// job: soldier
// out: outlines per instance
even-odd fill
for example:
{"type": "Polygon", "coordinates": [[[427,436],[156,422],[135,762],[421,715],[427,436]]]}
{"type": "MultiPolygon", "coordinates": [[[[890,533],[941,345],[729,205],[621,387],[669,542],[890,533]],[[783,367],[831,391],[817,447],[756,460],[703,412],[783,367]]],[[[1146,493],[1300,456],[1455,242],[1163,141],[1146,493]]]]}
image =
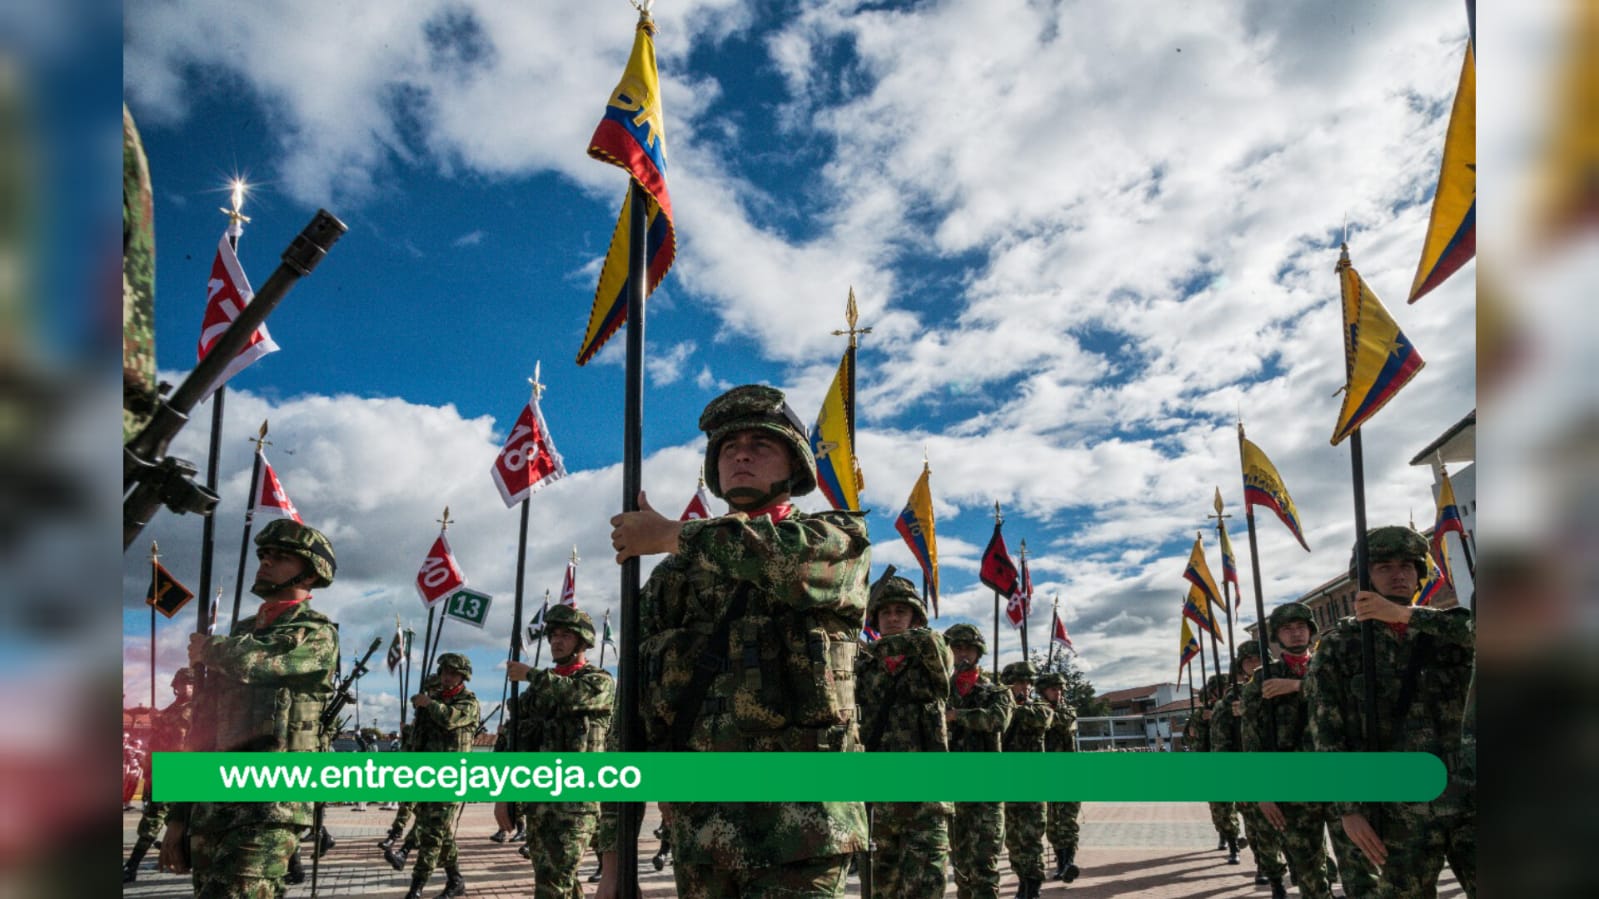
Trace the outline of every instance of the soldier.
{"type": "MultiPolygon", "coordinates": [[[[868,752],[948,752],[946,710],[954,659],[940,635],[930,629],[923,602],[911,580],[896,576],[891,565],[871,588],[866,621],[882,636],[862,651],[856,661],[856,690],[861,709],[864,745],[868,752]]],[[[873,846],[871,861],[873,897],[937,899],[945,894],[952,803],[944,802],[877,803],[872,810],[873,846]]]]}
{"type": "Polygon", "coordinates": [[[153,193],[147,160],[138,131],[130,112],[124,103],[123,140],[124,183],[123,321],[124,358],[123,441],[130,440],[147,424],[160,398],[157,376],[154,333],[155,249],[153,215],[153,193]]]}
{"type": "MultiPolygon", "coordinates": [[[[1006,802],[1004,806],[1006,843],[1012,868],[1019,880],[1017,899],[1038,899],[1045,878],[1044,855],[1046,808],[1043,802],[1006,802]]],[[[1007,664],[1001,673],[1001,680],[1010,689],[1015,708],[1003,736],[1003,751],[1008,752],[1045,752],[1047,735],[1055,714],[1049,703],[1032,698],[1032,684],[1037,672],[1028,661],[1007,664]]]]}
{"type": "MultiPolygon", "coordinates": [[[[1238,645],[1230,683],[1222,697],[1213,705],[1210,732],[1211,752],[1237,752],[1243,750],[1242,731],[1242,690],[1260,667],[1261,652],[1258,640],[1248,640],[1238,645]]],[[[1280,887],[1286,870],[1279,832],[1267,824],[1257,803],[1236,804],[1243,819],[1246,841],[1240,841],[1250,847],[1256,860],[1255,884],[1260,885],[1273,884],[1274,897],[1280,887]]],[[[1229,864],[1237,863],[1235,849],[1229,855],[1229,864]]]]}
{"type": "MultiPolygon", "coordinates": [[[[985,679],[979,664],[987,646],[978,627],[964,623],[951,626],[943,634],[956,662],[946,717],[951,752],[998,752],[1002,750],[1002,737],[1015,707],[1009,691],[985,679]]],[[[956,803],[951,832],[953,870],[959,899],[997,899],[1000,879],[998,858],[1004,843],[1003,803],[956,803]]]]}
{"type": "MultiPolygon", "coordinates": [[[[497,826],[497,830],[489,839],[494,842],[504,844],[509,840],[512,845],[518,845],[525,850],[527,811],[526,804],[517,802],[501,802],[496,804],[495,814],[497,826]]],[[[498,752],[509,751],[511,747],[510,737],[515,726],[513,722],[516,710],[512,707],[508,709],[504,717],[504,722],[497,732],[493,751],[498,752]]],[[[528,751],[527,746],[519,746],[519,751],[528,751]]]]}
{"type": "MultiPolygon", "coordinates": [[[[405,835],[407,824],[413,819],[416,802],[406,801],[397,804],[396,813],[391,823],[386,837],[377,844],[380,850],[388,850],[405,835]]],[[[411,751],[413,727],[412,723],[408,722],[403,725],[392,747],[396,751],[411,751]]],[[[396,870],[403,869],[403,863],[396,870]]],[[[427,690],[427,683],[422,686],[427,690]]]]}
{"type": "MultiPolygon", "coordinates": [[[[1080,872],[1075,860],[1079,837],[1080,802],[1049,802],[1047,813],[1047,836],[1056,856],[1055,878],[1069,884],[1078,877],[1080,872]]],[[[1075,710],[1065,696],[1066,680],[1063,674],[1052,672],[1041,676],[1036,682],[1040,697],[1053,709],[1054,717],[1046,734],[1045,752],[1077,752],[1077,726],[1075,710]]]]}
{"type": "MultiPolygon", "coordinates": [[[[1459,778],[1461,725],[1475,651],[1469,611],[1409,605],[1426,573],[1428,541],[1404,526],[1387,526],[1367,532],[1368,572],[1374,590],[1356,592],[1354,618],[1341,620],[1312,657],[1303,687],[1311,712],[1311,735],[1317,751],[1360,751],[1368,748],[1360,621],[1376,621],[1375,647],[1378,733],[1375,748],[1380,751],[1414,751],[1431,753],[1442,759],[1449,777],[1444,793],[1432,802],[1374,804],[1336,803],[1343,831],[1381,871],[1376,897],[1433,895],[1446,858],[1468,896],[1475,896],[1475,791],[1459,778]]],[[[1351,576],[1357,575],[1352,558],[1351,576]]]]}
{"type": "MultiPolygon", "coordinates": [[[[321,532],[290,519],[277,519],[264,526],[255,538],[259,567],[250,591],[263,600],[255,615],[239,620],[228,636],[190,635],[188,651],[190,665],[205,665],[204,689],[195,697],[190,742],[192,750],[279,752],[324,752],[329,742],[319,723],[323,707],[332,694],[334,669],[338,658],[338,633],[329,619],[310,608],[311,591],[332,584],[336,568],[332,546],[321,532]],[[194,733],[203,729],[205,736],[197,741],[194,733]]],[[[202,803],[172,809],[161,851],[161,868],[179,873],[192,869],[196,897],[281,895],[298,832],[313,825],[311,802],[252,802],[248,803],[202,803]]]]}
{"type": "MultiPolygon", "coordinates": [[[[177,669],[171,681],[175,699],[168,707],[152,716],[151,750],[166,752],[183,751],[192,713],[193,672],[189,667],[177,669]]],[[[125,865],[123,884],[136,883],[138,867],[164,825],[169,804],[155,802],[150,797],[154,791],[147,785],[145,806],[137,830],[138,837],[125,865]]]]}
{"type": "MultiPolygon", "coordinates": [[[[1226,686],[1224,675],[1216,674],[1208,680],[1202,693],[1200,707],[1197,715],[1191,715],[1187,726],[1191,742],[1189,751],[1212,752],[1214,730],[1213,704],[1221,698],[1226,686]]],[[[1219,838],[1217,850],[1228,850],[1228,864],[1239,864],[1238,850],[1247,845],[1247,841],[1240,841],[1238,823],[1235,813],[1235,804],[1231,802],[1209,802],[1209,806],[1213,823],[1219,838]]]]}
{"type": "MultiPolygon", "coordinates": [[[[1242,739],[1244,751],[1313,752],[1309,731],[1309,713],[1301,688],[1311,655],[1316,628],[1313,612],[1301,603],[1291,602],[1275,608],[1267,620],[1267,631],[1282,648],[1281,658],[1267,663],[1263,674],[1250,682],[1243,691],[1242,739]]],[[[1328,899],[1332,896],[1325,847],[1329,823],[1333,824],[1330,805],[1324,803],[1261,802],[1258,806],[1269,825],[1281,833],[1281,842],[1302,897],[1328,899]]],[[[1365,897],[1376,891],[1375,871],[1337,826],[1332,834],[1346,896],[1365,897]]],[[[1271,883],[1274,899],[1287,895],[1280,880],[1271,883]]]]}
{"type": "MultiPolygon", "coordinates": [[[[480,709],[476,695],[465,687],[472,674],[471,662],[465,655],[451,652],[437,656],[437,684],[413,696],[410,700],[415,710],[414,751],[469,753],[480,722],[480,709]]],[[[465,895],[465,883],[459,868],[455,830],[463,802],[419,802],[416,807],[417,822],[414,830],[418,855],[413,867],[412,884],[404,899],[419,899],[436,865],[442,864],[448,877],[445,888],[437,899],[451,899],[465,895]]],[[[397,855],[404,864],[404,847],[397,852],[391,848],[384,853],[392,866],[397,855]]]]}
{"type": "MultiPolygon", "coordinates": [[[[541,670],[517,661],[508,662],[509,678],[528,682],[510,724],[518,728],[519,751],[568,753],[603,752],[610,727],[616,687],[610,674],[588,662],[586,652],[598,642],[590,615],[559,603],[548,610],[545,619],[545,633],[554,667],[541,670]]],[[[527,845],[535,874],[535,899],[582,899],[584,894],[577,871],[598,826],[599,802],[543,802],[527,804],[529,821],[527,845]]]]}
{"type": "MultiPolygon", "coordinates": [[[[775,388],[747,384],[729,391],[708,404],[698,424],[708,437],[704,479],[734,509],[730,515],[682,522],[659,515],[640,494],[639,510],[611,518],[617,563],[646,554],[671,553],[652,572],[640,598],[643,736],[651,749],[685,751],[856,751],[859,745],[853,674],[858,637],[867,601],[870,548],[863,514],[848,511],[800,512],[789,501],[816,487],[816,469],[804,425],[775,388]]],[[[788,890],[807,896],[842,896],[849,856],[866,847],[865,810],[860,802],[734,803],[685,802],[668,806],[678,893],[688,897],[757,896],[788,890]]],[[[614,833],[602,832],[604,871],[599,896],[615,895],[614,833]]]]}

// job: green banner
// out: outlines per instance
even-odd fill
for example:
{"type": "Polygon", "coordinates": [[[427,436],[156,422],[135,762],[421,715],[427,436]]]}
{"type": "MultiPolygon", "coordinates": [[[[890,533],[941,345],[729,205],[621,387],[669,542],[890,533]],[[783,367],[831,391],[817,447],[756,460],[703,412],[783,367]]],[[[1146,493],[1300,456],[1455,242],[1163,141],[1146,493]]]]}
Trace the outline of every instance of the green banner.
{"type": "Polygon", "coordinates": [[[1438,796],[1447,784],[1444,765],[1426,753],[594,753],[184,753],[153,754],[155,801],[582,801],[1361,801],[1428,801],[1438,796]]]}

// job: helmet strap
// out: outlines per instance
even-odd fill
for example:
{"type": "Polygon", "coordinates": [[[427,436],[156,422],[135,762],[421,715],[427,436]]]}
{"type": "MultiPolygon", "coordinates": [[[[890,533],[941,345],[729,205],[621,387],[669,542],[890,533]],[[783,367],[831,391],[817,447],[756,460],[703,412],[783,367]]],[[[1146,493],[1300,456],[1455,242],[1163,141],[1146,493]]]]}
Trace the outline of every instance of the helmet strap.
{"type": "Polygon", "coordinates": [[[251,586],[251,593],[264,599],[268,599],[287,588],[295,586],[308,576],[315,577],[311,572],[306,571],[292,578],[279,582],[257,582],[251,586]]]}

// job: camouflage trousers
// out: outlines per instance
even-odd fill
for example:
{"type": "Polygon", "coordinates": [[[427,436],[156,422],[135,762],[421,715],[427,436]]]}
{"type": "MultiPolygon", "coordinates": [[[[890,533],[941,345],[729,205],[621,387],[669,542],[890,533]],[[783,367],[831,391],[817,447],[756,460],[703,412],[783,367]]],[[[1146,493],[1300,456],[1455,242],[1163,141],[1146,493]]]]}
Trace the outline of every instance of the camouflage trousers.
{"type": "Polygon", "coordinates": [[[679,899],[840,899],[844,896],[850,854],[809,858],[771,867],[752,869],[728,869],[709,864],[674,863],[673,870],[679,899]]]}
{"type": "Polygon", "coordinates": [[[1081,802],[1053,802],[1048,804],[1047,838],[1058,858],[1073,860],[1077,851],[1079,838],[1079,822],[1081,802]]]}
{"type": "Polygon", "coordinates": [[[1031,880],[1043,880],[1046,876],[1044,858],[1046,815],[1046,804],[1040,802],[1028,803],[1008,802],[1004,804],[1005,824],[1005,843],[1009,854],[1010,866],[1019,878],[1031,880]]]}
{"type": "Polygon", "coordinates": [[[1230,839],[1236,839],[1239,835],[1239,830],[1235,812],[1235,804],[1231,802],[1210,802],[1209,805],[1212,821],[1219,836],[1230,839]]]}
{"type": "Polygon", "coordinates": [[[390,832],[403,832],[406,826],[413,816],[416,803],[408,801],[400,803],[395,816],[390,826],[390,832]]]}
{"type": "Polygon", "coordinates": [[[413,834],[416,838],[418,854],[413,870],[414,875],[429,876],[438,865],[450,869],[456,867],[458,860],[457,848],[454,833],[458,815],[464,803],[418,803],[416,807],[417,822],[413,834]]]}
{"type": "Polygon", "coordinates": [[[146,802],[137,829],[137,837],[153,840],[159,835],[164,824],[169,808],[168,803],[146,802]]]}
{"type": "Polygon", "coordinates": [[[951,857],[958,899],[998,899],[1000,879],[998,859],[1004,843],[1005,828],[1002,803],[956,803],[951,830],[951,857]]]}
{"type": "Polygon", "coordinates": [[[291,825],[255,825],[234,827],[218,833],[190,832],[190,848],[195,899],[276,899],[284,894],[289,859],[298,844],[298,827],[291,825]]]}
{"type": "Polygon", "coordinates": [[[1352,899],[1362,899],[1372,894],[1375,888],[1375,871],[1343,833],[1341,826],[1331,815],[1331,807],[1323,803],[1276,803],[1285,820],[1286,829],[1278,833],[1290,869],[1301,896],[1307,899],[1332,899],[1331,885],[1335,870],[1342,872],[1345,895],[1352,899]],[[1330,864],[1326,850],[1330,824],[1340,865],[1336,869],[1330,864]]]}
{"type": "Polygon", "coordinates": [[[950,852],[949,826],[952,809],[949,803],[926,802],[922,803],[878,803],[873,806],[872,833],[875,846],[872,856],[873,899],[942,899],[947,885],[945,868],[950,852]]]}
{"type": "Polygon", "coordinates": [[[1388,851],[1375,895],[1381,899],[1396,897],[1429,899],[1436,896],[1436,887],[1443,865],[1447,862],[1468,897],[1476,896],[1476,844],[1475,809],[1470,800],[1451,799],[1447,791],[1444,797],[1427,803],[1386,803],[1381,806],[1381,834],[1388,851]]]}
{"type": "Polygon", "coordinates": [[[599,825],[599,811],[596,803],[590,808],[573,809],[565,804],[531,803],[522,806],[527,812],[527,842],[535,878],[534,899],[583,899],[584,893],[578,868],[599,825]]]}
{"type": "Polygon", "coordinates": [[[1257,802],[1243,802],[1235,804],[1243,819],[1243,827],[1248,843],[1248,847],[1254,857],[1256,866],[1269,879],[1283,879],[1287,870],[1284,858],[1282,833],[1266,820],[1257,802]]]}

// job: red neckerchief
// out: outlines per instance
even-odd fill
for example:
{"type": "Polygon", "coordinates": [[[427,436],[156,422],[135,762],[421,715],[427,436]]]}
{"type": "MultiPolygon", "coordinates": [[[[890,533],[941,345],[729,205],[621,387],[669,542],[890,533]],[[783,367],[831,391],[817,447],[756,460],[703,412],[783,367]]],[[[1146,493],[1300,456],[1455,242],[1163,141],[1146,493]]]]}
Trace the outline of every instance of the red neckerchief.
{"type": "Polygon", "coordinates": [[[567,677],[582,668],[586,666],[586,661],[575,661],[562,665],[558,665],[553,668],[553,672],[557,675],[567,677]]]}
{"type": "Polygon", "coordinates": [[[782,522],[793,512],[793,505],[786,503],[775,504],[746,514],[752,520],[764,516],[770,517],[774,524],[782,522]]]}
{"type": "Polygon", "coordinates": [[[904,663],[906,657],[903,653],[902,655],[888,656],[883,659],[885,665],[891,674],[897,673],[898,668],[904,663]]]}
{"type": "Polygon", "coordinates": [[[1304,678],[1307,672],[1310,656],[1308,649],[1305,653],[1297,655],[1284,651],[1281,658],[1291,674],[1299,678],[1304,678]]]}
{"type": "Polygon", "coordinates": [[[1400,640],[1404,640],[1407,634],[1408,626],[1408,622],[1385,622],[1387,625],[1400,640]]]}
{"type": "Polygon", "coordinates": [[[464,689],[464,681],[452,688],[441,688],[439,698],[442,700],[451,700],[464,689]]]}
{"type": "Polygon", "coordinates": [[[969,694],[980,678],[981,673],[979,669],[973,668],[968,670],[957,672],[955,676],[955,686],[958,694],[963,697],[969,694]]]}
{"type": "Polygon", "coordinates": [[[269,626],[284,613],[310,598],[310,596],[299,599],[278,600],[263,602],[258,610],[254,627],[260,629],[269,626]]]}

